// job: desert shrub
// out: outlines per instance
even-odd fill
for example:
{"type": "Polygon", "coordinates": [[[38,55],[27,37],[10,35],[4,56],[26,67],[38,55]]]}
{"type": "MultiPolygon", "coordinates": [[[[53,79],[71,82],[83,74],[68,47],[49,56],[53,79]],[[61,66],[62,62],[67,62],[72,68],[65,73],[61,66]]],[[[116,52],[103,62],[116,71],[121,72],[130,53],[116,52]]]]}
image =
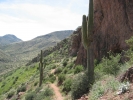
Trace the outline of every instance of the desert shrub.
{"type": "Polygon", "coordinates": [[[48,87],[46,87],[44,91],[39,92],[34,99],[35,100],[44,100],[45,97],[45,100],[51,100],[52,94],[53,96],[53,91],[48,87]]]}
{"type": "Polygon", "coordinates": [[[14,80],[13,83],[14,84],[17,82],[14,80]]]}
{"type": "Polygon", "coordinates": [[[37,87],[35,90],[36,94],[37,93],[43,88],[41,87],[37,87]]]}
{"type": "Polygon", "coordinates": [[[88,78],[86,73],[81,73],[77,74],[74,78],[72,82],[71,91],[71,95],[74,100],[79,98],[84,94],[88,92],[89,87],[87,86],[89,86],[88,83],[88,78]]]}
{"type": "Polygon", "coordinates": [[[68,70],[67,74],[69,74],[74,73],[74,69],[69,69],[71,70],[68,70]]]}
{"type": "Polygon", "coordinates": [[[13,96],[15,92],[13,91],[12,91],[8,93],[7,98],[8,99],[9,99],[13,96]]]}
{"type": "Polygon", "coordinates": [[[67,64],[67,61],[64,61],[63,64],[64,68],[67,64]]]}
{"type": "Polygon", "coordinates": [[[56,65],[50,64],[46,66],[46,69],[51,70],[51,69],[55,69],[56,67],[56,65]]]}
{"type": "Polygon", "coordinates": [[[19,77],[17,75],[15,78],[16,82],[17,81],[19,77]]]}
{"type": "Polygon", "coordinates": [[[62,72],[63,69],[60,67],[59,67],[55,70],[54,74],[58,74],[62,72]]]}
{"type": "Polygon", "coordinates": [[[115,56],[114,56],[110,54],[109,58],[104,58],[106,57],[102,58],[102,59],[101,63],[96,66],[96,70],[98,70],[104,73],[105,74],[109,74],[116,75],[118,72],[120,68],[120,62],[119,64],[120,58],[120,54],[118,54],[115,56]]]}
{"type": "Polygon", "coordinates": [[[74,74],[76,74],[84,70],[83,66],[81,65],[77,65],[74,70],[74,74]]]}
{"type": "Polygon", "coordinates": [[[26,90],[26,86],[24,85],[22,86],[17,89],[17,93],[21,92],[25,92],[26,90]]]}
{"type": "Polygon", "coordinates": [[[66,67],[65,67],[62,72],[65,74],[70,70],[66,67]]]}
{"type": "Polygon", "coordinates": [[[44,92],[43,93],[44,96],[52,96],[53,94],[52,88],[51,90],[49,87],[46,87],[44,92]]]}
{"type": "Polygon", "coordinates": [[[59,85],[62,84],[65,79],[65,74],[62,74],[62,73],[58,75],[58,83],[59,85]]]}
{"type": "Polygon", "coordinates": [[[28,71],[30,69],[27,67],[26,66],[25,71],[28,71]]]}
{"type": "Polygon", "coordinates": [[[66,67],[70,69],[72,68],[74,64],[73,63],[69,63],[69,65],[68,63],[66,67]]]}
{"type": "Polygon", "coordinates": [[[55,69],[56,67],[56,65],[52,65],[51,68],[51,69],[55,69]]]}
{"type": "Polygon", "coordinates": [[[106,90],[105,86],[101,84],[103,83],[99,82],[101,81],[97,81],[92,87],[90,94],[90,100],[98,100],[98,98],[102,96],[106,90]]]}
{"type": "Polygon", "coordinates": [[[99,96],[100,97],[109,90],[110,91],[114,92],[114,91],[118,90],[119,84],[120,84],[118,80],[117,81],[113,75],[112,76],[110,75],[105,75],[102,77],[104,80],[104,84],[103,86],[103,81],[100,80],[95,82],[93,85],[91,90],[90,93],[89,98],[90,96],[89,100],[98,100],[99,96]]]}
{"type": "Polygon", "coordinates": [[[133,49],[133,35],[131,38],[125,41],[130,47],[132,51],[133,49]]]}
{"type": "Polygon", "coordinates": [[[5,86],[6,84],[6,82],[3,82],[1,86],[1,88],[5,86]]]}
{"type": "Polygon", "coordinates": [[[53,83],[56,79],[56,75],[55,77],[54,74],[50,74],[49,77],[49,81],[53,83]]]}
{"type": "Polygon", "coordinates": [[[17,76],[16,76],[13,82],[13,84],[15,84],[19,77],[17,76]]]}
{"type": "Polygon", "coordinates": [[[0,82],[2,82],[2,78],[1,77],[0,82]]]}
{"type": "Polygon", "coordinates": [[[38,82],[36,81],[34,84],[34,86],[37,86],[38,82]]]}
{"type": "Polygon", "coordinates": [[[71,91],[72,80],[70,79],[66,79],[63,84],[63,91],[67,93],[70,91],[71,91]]]}
{"type": "Polygon", "coordinates": [[[36,97],[36,93],[34,92],[30,92],[32,93],[28,93],[25,97],[25,100],[36,100],[34,98],[36,97]]]}
{"type": "Polygon", "coordinates": [[[107,89],[108,87],[111,91],[115,92],[114,91],[118,90],[118,89],[120,82],[113,77],[109,76],[111,77],[108,77],[109,82],[108,80],[107,85],[107,89]],[[110,82],[110,80],[111,80],[111,81],[110,82]]]}

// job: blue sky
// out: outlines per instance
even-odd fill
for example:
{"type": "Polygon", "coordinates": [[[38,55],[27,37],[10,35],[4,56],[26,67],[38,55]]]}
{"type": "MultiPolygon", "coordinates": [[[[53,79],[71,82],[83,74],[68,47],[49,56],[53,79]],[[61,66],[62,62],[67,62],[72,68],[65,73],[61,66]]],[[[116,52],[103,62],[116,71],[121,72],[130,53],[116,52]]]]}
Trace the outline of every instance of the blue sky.
{"type": "Polygon", "coordinates": [[[89,0],[0,0],[0,36],[2,36],[6,34],[12,34],[16,35],[19,38],[25,41],[29,40],[41,35],[45,35],[46,34],[54,31],[65,30],[73,30],[80,26],[82,22],[82,15],[85,14],[87,15],[88,11],[88,6],[89,0]]]}

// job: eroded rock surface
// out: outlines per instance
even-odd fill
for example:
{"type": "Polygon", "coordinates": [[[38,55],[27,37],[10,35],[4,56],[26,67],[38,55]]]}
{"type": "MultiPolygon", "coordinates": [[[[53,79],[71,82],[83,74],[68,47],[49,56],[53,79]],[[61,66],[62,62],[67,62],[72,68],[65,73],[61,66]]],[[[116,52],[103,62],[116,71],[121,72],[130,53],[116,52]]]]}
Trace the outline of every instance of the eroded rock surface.
{"type": "MultiPolygon", "coordinates": [[[[94,53],[95,59],[96,57],[99,61],[104,56],[108,56],[107,53],[107,52],[111,51],[115,53],[119,53],[123,50],[127,50],[129,48],[127,44],[126,45],[125,40],[129,39],[132,35],[133,37],[133,0],[94,0],[94,26],[93,39],[94,53]]],[[[83,64],[84,66],[86,59],[86,52],[81,42],[81,28],[80,31],[75,32],[77,36],[79,36],[80,38],[76,40],[77,39],[72,39],[77,43],[74,48],[73,46],[73,51],[75,47],[75,52],[77,53],[77,57],[76,64],[83,64]]]]}

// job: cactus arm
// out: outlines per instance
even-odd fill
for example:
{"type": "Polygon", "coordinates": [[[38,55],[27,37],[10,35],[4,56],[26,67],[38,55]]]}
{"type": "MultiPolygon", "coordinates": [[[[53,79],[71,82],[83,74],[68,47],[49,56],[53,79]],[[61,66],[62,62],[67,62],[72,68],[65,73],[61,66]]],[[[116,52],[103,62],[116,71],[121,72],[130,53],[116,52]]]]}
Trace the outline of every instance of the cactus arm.
{"type": "Polygon", "coordinates": [[[87,20],[86,15],[83,15],[82,28],[82,41],[85,48],[87,49],[88,45],[88,41],[87,30],[87,20]]]}

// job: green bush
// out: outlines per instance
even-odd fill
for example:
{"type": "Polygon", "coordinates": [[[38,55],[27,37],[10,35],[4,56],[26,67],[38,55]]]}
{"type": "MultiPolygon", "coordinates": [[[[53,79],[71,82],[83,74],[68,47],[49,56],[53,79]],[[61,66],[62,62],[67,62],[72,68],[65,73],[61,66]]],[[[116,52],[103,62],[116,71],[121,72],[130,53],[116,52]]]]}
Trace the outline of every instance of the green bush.
{"type": "Polygon", "coordinates": [[[73,63],[69,63],[69,65],[68,63],[66,67],[70,69],[75,65],[73,63]]]}
{"type": "Polygon", "coordinates": [[[17,93],[21,92],[25,92],[26,90],[26,86],[24,85],[22,86],[17,89],[17,93]]]}
{"type": "Polygon", "coordinates": [[[68,70],[67,74],[69,74],[74,73],[74,69],[70,69],[72,70],[68,70]]]}
{"type": "Polygon", "coordinates": [[[60,67],[59,67],[55,70],[54,74],[58,74],[62,72],[63,69],[60,67]]]}
{"type": "Polygon", "coordinates": [[[36,93],[34,92],[30,92],[32,93],[28,93],[25,97],[25,100],[36,100],[34,98],[36,97],[36,93]]]}
{"type": "Polygon", "coordinates": [[[83,66],[81,65],[77,65],[74,70],[74,74],[76,74],[84,70],[83,66]]]}
{"type": "Polygon", "coordinates": [[[65,74],[61,74],[63,73],[59,74],[58,79],[58,84],[61,85],[65,79],[65,74]]]}
{"type": "Polygon", "coordinates": [[[117,91],[120,84],[118,80],[116,80],[114,76],[109,75],[105,75],[101,78],[105,79],[103,80],[106,81],[103,86],[103,81],[102,80],[96,81],[93,85],[91,90],[89,94],[91,94],[89,96],[89,100],[98,100],[98,98],[99,98],[109,90],[109,91],[113,92],[117,91]]]}
{"type": "Polygon", "coordinates": [[[67,64],[67,61],[64,61],[63,64],[64,68],[67,64]]]}
{"type": "Polygon", "coordinates": [[[37,87],[35,90],[36,94],[37,93],[43,88],[41,87],[37,87]]]}
{"type": "Polygon", "coordinates": [[[131,38],[125,41],[130,47],[132,51],[133,49],[133,35],[131,38]]]}
{"type": "Polygon", "coordinates": [[[67,92],[71,91],[72,80],[70,79],[68,79],[64,81],[63,86],[63,90],[65,93],[69,93],[67,92]]]}
{"type": "Polygon", "coordinates": [[[52,68],[50,69],[55,69],[56,67],[56,65],[54,65],[50,67],[52,68]]]}
{"type": "Polygon", "coordinates": [[[80,73],[78,74],[74,77],[74,78],[72,82],[71,91],[71,95],[74,100],[79,98],[84,94],[88,92],[89,87],[87,74],[85,73],[80,73]]]}
{"type": "Polygon", "coordinates": [[[13,84],[15,84],[19,77],[17,76],[16,76],[13,82],[13,84]]]}
{"type": "Polygon", "coordinates": [[[5,86],[6,84],[6,82],[3,82],[1,86],[1,88],[5,86]]]}
{"type": "Polygon", "coordinates": [[[36,81],[34,84],[34,86],[37,86],[38,82],[36,81]]]}
{"type": "Polygon", "coordinates": [[[90,94],[90,100],[98,100],[98,98],[99,98],[103,95],[106,90],[106,87],[103,85],[102,84],[100,81],[97,81],[92,87],[90,94]]]}
{"type": "Polygon", "coordinates": [[[0,82],[2,82],[2,78],[1,77],[0,82]]]}
{"type": "Polygon", "coordinates": [[[53,95],[53,91],[48,87],[46,87],[44,92],[43,93],[44,96],[52,96],[53,95]]]}
{"type": "Polygon", "coordinates": [[[117,56],[110,55],[109,58],[104,58],[106,57],[102,58],[102,59],[101,63],[96,66],[95,70],[98,70],[104,73],[105,74],[109,74],[116,75],[118,72],[120,68],[120,62],[119,64],[120,58],[120,54],[115,55],[117,56]]]}
{"type": "Polygon", "coordinates": [[[55,79],[56,81],[56,76],[53,75],[55,74],[50,74],[49,77],[49,81],[53,83],[54,83],[55,79]]]}
{"type": "Polygon", "coordinates": [[[63,70],[63,73],[66,74],[69,70],[66,66],[63,70]]]}
{"type": "Polygon", "coordinates": [[[48,87],[46,87],[44,91],[39,92],[34,99],[35,100],[44,100],[45,97],[45,100],[52,100],[52,98],[51,98],[53,95],[53,91],[48,87]]]}
{"type": "Polygon", "coordinates": [[[13,96],[15,92],[13,91],[12,91],[8,93],[7,98],[8,99],[9,99],[13,96]]]}

